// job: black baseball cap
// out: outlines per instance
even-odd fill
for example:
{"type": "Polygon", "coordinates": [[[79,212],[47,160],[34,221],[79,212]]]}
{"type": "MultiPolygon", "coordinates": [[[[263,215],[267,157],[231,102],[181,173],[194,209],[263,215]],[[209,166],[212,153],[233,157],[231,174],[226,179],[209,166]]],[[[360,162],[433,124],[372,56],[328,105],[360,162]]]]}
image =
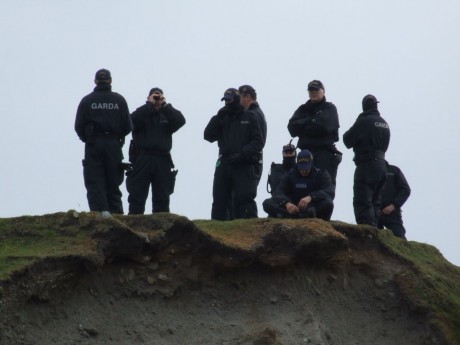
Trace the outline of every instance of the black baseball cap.
{"type": "Polygon", "coordinates": [[[239,96],[240,94],[238,90],[234,88],[229,88],[224,92],[224,96],[222,97],[221,101],[225,100],[229,101],[233,100],[235,96],[239,96]]]}
{"type": "Polygon", "coordinates": [[[322,82],[318,80],[312,80],[308,85],[308,91],[323,89],[324,91],[324,86],[322,82]]]}
{"type": "Polygon", "coordinates": [[[97,71],[95,75],[95,80],[102,81],[106,81],[111,79],[111,73],[109,70],[105,69],[101,69],[97,71]]]}
{"type": "Polygon", "coordinates": [[[369,94],[365,96],[364,97],[362,101],[362,107],[364,111],[372,109],[377,109],[378,106],[377,105],[379,102],[375,96],[370,94],[369,94]]]}
{"type": "Polygon", "coordinates": [[[284,145],[282,150],[283,152],[292,151],[296,151],[296,147],[292,144],[292,138],[289,143],[285,145],[284,145]]]}

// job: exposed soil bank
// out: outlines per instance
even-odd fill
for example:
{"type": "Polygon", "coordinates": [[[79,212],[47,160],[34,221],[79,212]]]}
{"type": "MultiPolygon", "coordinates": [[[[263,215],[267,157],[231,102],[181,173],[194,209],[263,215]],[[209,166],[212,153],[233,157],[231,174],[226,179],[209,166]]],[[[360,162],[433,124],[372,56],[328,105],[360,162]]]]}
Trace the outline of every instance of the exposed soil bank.
{"type": "Polygon", "coordinates": [[[93,248],[83,255],[70,255],[40,260],[2,282],[2,299],[0,345],[77,344],[198,344],[290,345],[295,344],[356,344],[393,345],[448,344],[439,332],[430,326],[428,315],[414,308],[400,290],[395,278],[407,269],[404,262],[387,254],[372,239],[372,229],[357,230],[350,236],[350,226],[344,225],[341,233],[325,222],[312,220],[284,223],[260,220],[251,222],[255,236],[236,242],[220,233],[204,232],[185,218],[175,216],[161,217],[122,217],[109,221],[95,220],[93,214],[68,214],[62,216],[60,228],[68,235],[74,227],[89,234],[93,248]]]}

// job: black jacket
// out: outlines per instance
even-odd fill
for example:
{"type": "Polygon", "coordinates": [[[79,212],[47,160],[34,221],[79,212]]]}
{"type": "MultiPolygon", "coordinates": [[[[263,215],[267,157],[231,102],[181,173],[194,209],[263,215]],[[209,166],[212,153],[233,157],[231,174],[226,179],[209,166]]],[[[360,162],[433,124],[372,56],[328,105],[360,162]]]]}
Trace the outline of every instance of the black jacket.
{"type": "Polygon", "coordinates": [[[332,199],[334,198],[335,190],[328,172],[322,169],[312,168],[308,176],[302,176],[296,166],[282,178],[273,195],[283,201],[280,203],[284,206],[288,201],[296,205],[297,205],[301,199],[307,196],[311,197],[313,201],[319,201],[327,198],[332,199]]]}
{"type": "Polygon", "coordinates": [[[140,150],[144,149],[149,150],[156,150],[164,152],[169,152],[172,147],[172,134],[174,133],[184,125],[186,121],[182,113],[174,108],[170,103],[156,110],[151,102],[147,101],[144,105],[136,109],[131,115],[133,126],[133,131],[132,135],[135,147],[140,150]]]}
{"type": "Polygon", "coordinates": [[[297,109],[289,121],[288,125],[288,129],[292,137],[299,137],[297,146],[301,149],[312,149],[325,146],[333,146],[333,144],[339,140],[338,132],[339,126],[340,128],[337,110],[334,104],[326,101],[325,97],[320,103],[313,103],[309,100],[297,109]]]}
{"type": "Polygon", "coordinates": [[[75,125],[75,130],[81,140],[85,142],[103,133],[112,135],[120,140],[124,140],[124,137],[132,131],[132,123],[129,114],[128,106],[126,100],[119,94],[111,91],[111,85],[105,84],[100,84],[95,87],[93,92],[84,97],[79,104],[76,116],[75,125]]]}
{"type": "Polygon", "coordinates": [[[398,209],[400,209],[410,196],[411,190],[409,185],[404,175],[400,169],[396,166],[387,164],[387,177],[384,188],[382,192],[382,208],[392,204],[398,209]]]}
{"type": "Polygon", "coordinates": [[[378,153],[384,154],[388,148],[390,140],[390,130],[388,124],[380,115],[379,111],[376,109],[371,109],[360,114],[354,124],[343,136],[343,142],[347,148],[353,148],[355,155],[355,162],[365,161],[375,158],[374,155],[378,153]]]}
{"type": "Polygon", "coordinates": [[[258,103],[259,102],[253,102],[248,109],[249,111],[253,112],[256,116],[259,122],[259,125],[261,129],[262,133],[263,145],[265,146],[267,135],[267,125],[265,116],[263,112],[258,103]]]}
{"type": "Polygon", "coordinates": [[[239,106],[237,110],[233,110],[226,106],[219,110],[218,114],[213,116],[210,120],[204,131],[204,139],[210,142],[218,141],[219,153],[224,159],[233,154],[241,154],[245,162],[251,162],[258,161],[258,157],[263,147],[263,138],[258,119],[249,111],[244,110],[243,106],[239,106]]]}

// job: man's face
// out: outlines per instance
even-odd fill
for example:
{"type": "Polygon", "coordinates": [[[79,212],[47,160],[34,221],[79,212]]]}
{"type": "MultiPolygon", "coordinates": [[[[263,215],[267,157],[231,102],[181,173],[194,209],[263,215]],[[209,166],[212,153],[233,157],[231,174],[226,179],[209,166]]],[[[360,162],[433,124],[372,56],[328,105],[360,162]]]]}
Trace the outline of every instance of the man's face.
{"type": "Polygon", "coordinates": [[[240,95],[240,103],[244,108],[248,108],[251,104],[251,98],[249,94],[244,93],[240,95]]]}
{"type": "Polygon", "coordinates": [[[316,103],[322,101],[324,97],[325,93],[325,92],[322,88],[315,90],[308,90],[310,100],[314,103],[316,103]]]}
{"type": "Polygon", "coordinates": [[[287,150],[289,151],[283,151],[283,157],[292,157],[296,155],[296,151],[292,150],[287,150]]]}

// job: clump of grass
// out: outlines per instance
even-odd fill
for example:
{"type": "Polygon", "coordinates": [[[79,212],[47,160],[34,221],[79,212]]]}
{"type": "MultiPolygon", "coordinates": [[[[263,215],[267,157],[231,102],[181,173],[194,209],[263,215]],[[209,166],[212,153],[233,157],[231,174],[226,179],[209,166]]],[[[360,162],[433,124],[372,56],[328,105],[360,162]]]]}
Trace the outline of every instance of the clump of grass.
{"type": "Polygon", "coordinates": [[[271,228],[269,224],[274,222],[277,220],[263,219],[237,219],[230,221],[200,220],[193,221],[194,224],[206,233],[227,245],[236,247],[241,249],[248,250],[262,244],[263,236],[269,232],[271,228]]]}
{"type": "Polygon", "coordinates": [[[38,217],[27,216],[7,219],[0,219],[0,280],[5,279],[14,271],[31,264],[41,258],[57,256],[78,255],[87,252],[91,247],[91,240],[88,234],[78,230],[78,225],[75,225],[74,231],[67,231],[72,234],[70,236],[60,233],[59,223],[62,218],[58,215],[53,215],[38,217]]]}
{"type": "Polygon", "coordinates": [[[402,288],[411,298],[418,307],[425,310],[429,310],[435,313],[436,317],[435,323],[440,327],[450,336],[452,341],[460,344],[460,268],[448,262],[436,248],[430,245],[416,242],[410,242],[402,240],[392,235],[390,231],[380,231],[379,238],[386,248],[391,252],[403,258],[411,264],[418,274],[406,274],[399,277],[402,288]]]}

